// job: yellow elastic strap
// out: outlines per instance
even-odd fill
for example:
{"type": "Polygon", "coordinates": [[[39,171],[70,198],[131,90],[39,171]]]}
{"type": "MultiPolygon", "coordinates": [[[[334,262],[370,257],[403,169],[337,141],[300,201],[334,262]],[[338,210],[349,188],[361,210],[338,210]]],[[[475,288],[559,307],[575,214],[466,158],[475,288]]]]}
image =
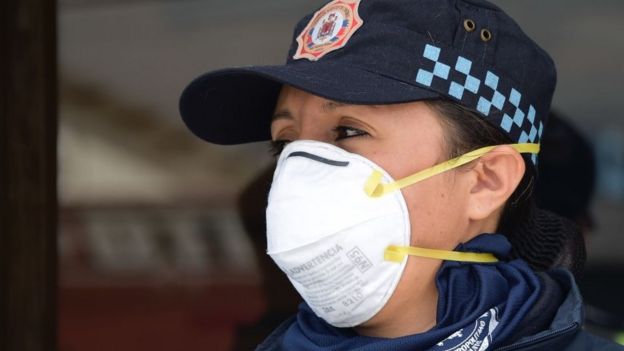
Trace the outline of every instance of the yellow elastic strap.
{"type": "Polygon", "coordinates": [[[401,263],[406,256],[409,255],[437,259],[451,261],[486,263],[494,263],[499,261],[493,254],[489,253],[460,252],[422,248],[407,246],[399,246],[391,245],[384,251],[384,260],[394,262],[401,263]]]}
{"type": "MultiPolygon", "coordinates": [[[[395,191],[436,175],[471,162],[490,152],[495,148],[503,145],[495,145],[481,148],[444,162],[391,183],[386,184],[382,184],[381,181],[383,174],[376,169],[367,180],[364,187],[366,194],[371,197],[380,197],[390,192],[395,191]]],[[[507,144],[520,153],[527,153],[538,154],[541,145],[532,143],[521,143],[517,144],[507,144]]]]}

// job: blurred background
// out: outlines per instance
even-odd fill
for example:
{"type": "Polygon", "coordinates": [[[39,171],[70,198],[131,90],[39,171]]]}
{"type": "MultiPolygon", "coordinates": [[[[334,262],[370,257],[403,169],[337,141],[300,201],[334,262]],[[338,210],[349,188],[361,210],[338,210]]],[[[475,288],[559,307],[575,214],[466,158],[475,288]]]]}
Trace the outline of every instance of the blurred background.
{"type": "MultiPolygon", "coordinates": [[[[263,289],[264,262],[257,257],[263,251],[261,233],[250,233],[240,215],[240,192],[272,163],[267,144],[221,147],[201,142],[185,129],[176,110],[179,94],[189,81],[206,71],[229,66],[284,63],[294,24],[302,16],[325,2],[316,0],[176,0],[59,0],[59,50],[60,90],[59,183],[61,212],[59,238],[60,285],[59,304],[59,339],[61,351],[104,350],[245,349],[240,339],[252,340],[265,332],[252,327],[257,321],[281,318],[279,313],[268,315],[266,297],[274,281],[263,289]]],[[[521,27],[554,57],[560,77],[553,107],[586,136],[596,151],[596,192],[589,212],[593,223],[588,237],[588,268],[581,284],[588,302],[624,316],[624,232],[624,117],[620,108],[624,76],[624,2],[616,0],[585,1],[577,0],[494,0],[520,23],[521,27]]],[[[251,198],[262,199],[266,177],[260,182],[251,198]]],[[[297,301],[283,301],[286,310],[297,301]]]]}

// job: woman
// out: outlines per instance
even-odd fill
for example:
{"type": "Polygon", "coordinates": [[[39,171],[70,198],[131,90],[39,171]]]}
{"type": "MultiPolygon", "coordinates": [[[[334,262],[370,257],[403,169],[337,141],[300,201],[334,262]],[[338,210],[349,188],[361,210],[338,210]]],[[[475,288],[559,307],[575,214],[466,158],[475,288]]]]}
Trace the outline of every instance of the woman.
{"type": "Polygon", "coordinates": [[[521,31],[514,21],[495,6],[480,0],[334,0],[299,22],[286,65],[237,68],[210,73],[193,81],[183,93],[180,103],[182,117],[192,131],[207,141],[224,144],[271,140],[278,159],[267,207],[267,251],[305,300],[296,316],[285,322],[259,346],[259,350],[485,350],[620,349],[582,331],[581,301],[572,275],[566,270],[544,270],[556,262],[582,261],[584,249],[560,251],[576,240],[565,230],[544,231],[531,205],[531,190],[536,171],[537,153],[555,85],[555,68],[549,56],[521,31]]]}

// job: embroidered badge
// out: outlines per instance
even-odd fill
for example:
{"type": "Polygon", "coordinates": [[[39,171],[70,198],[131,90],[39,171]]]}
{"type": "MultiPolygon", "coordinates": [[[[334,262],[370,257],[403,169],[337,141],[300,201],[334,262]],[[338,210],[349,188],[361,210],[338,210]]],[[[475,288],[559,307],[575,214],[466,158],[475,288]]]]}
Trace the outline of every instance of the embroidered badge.
{"type": "Polygon", "coordinates": [[[358,9],[360,0],[333,0],[315,13],[313,17],[306,27],[297,38],[298,48],[293,58],[296,59],[306,58],[312,61],[316,61],[326,54],[330,52],[344,47],[353,34],[362,26],[363,22],[358,13],[358,9]]]}
{"type": "Polygon", "coordinates": [[[498,307],[494,307],[483,314],[472,324],[455,332],[444,340],[440,342],[430,350],[435,351],[483,351],[488,350],[492,343],[492,337],[494,331],[500,323],[498,311],[498,307]]]}

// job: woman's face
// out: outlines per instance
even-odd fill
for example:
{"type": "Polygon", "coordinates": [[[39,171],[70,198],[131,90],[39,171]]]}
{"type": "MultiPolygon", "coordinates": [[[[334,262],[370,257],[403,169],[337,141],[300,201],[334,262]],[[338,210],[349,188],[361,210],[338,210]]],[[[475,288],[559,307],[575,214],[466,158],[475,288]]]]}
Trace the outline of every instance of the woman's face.
{"type": "MultiPolygon", "coordinates": [[[[307,140],[316,140],[334,145],[353,153],[366,157],[383,168],[396,180],[430,167],[447,159],[444,131],[435,112],[422,102],[387,105],[352,105],[337,103],[285,85],[278,99],[271,128],[272,139],[279,145],[284,141],[307,140]]],[[[416,246],[451,250],[461,241],[462,197],[457,182],[457,172],[451,171],[434,177],[401,190],[405,198],[409,210],[411,226],[411,245],[416,246]]]]}
{"type": "MultiPolygon", "coordinates": [[[[285,85],[282,90],[278,99],[271,127],[272,140],[279,145],[286,141],[305,140],[316,140],[334,145],[353,153],[364,156],[383,168],[396,180],[430,167],[447,159],[444,131],[435,112],[422,102],[375,106],[340,104],[285,85]]],[[[401,190],[407,203],[411,227],[411,246],[451,250],[466,239],[469,221],[466,214],[468,184],[461,171],[450,171],[425,180],[401,190]]],[[[416,304],[427,300],[424,295],[429,295],[430,305],[435,308],[437,295],[434,279],[441,261],[409,256],[407,265],[397,289],[382,311],[365,324],[383,323],[384,318],[395,318],[405,304],[416,304]]]]}

